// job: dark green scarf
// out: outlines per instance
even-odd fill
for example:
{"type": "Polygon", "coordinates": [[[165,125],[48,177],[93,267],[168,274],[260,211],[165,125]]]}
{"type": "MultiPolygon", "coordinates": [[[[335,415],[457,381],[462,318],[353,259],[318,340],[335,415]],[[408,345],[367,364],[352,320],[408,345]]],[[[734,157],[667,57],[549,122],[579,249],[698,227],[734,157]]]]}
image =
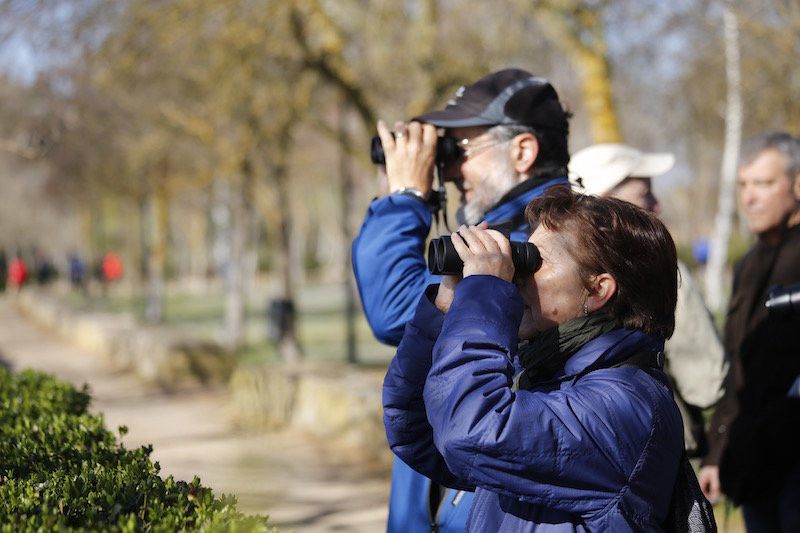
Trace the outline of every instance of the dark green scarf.
{"type": "Polygon", "coordinates": [[[613,318],[604,313],[597,313],[576,318],[544,331],[529,341],[522,341],[517,349],[523,370],[514,381],[518,389],[529,389],[536,383],[550,379],[565,363],[569,358],[588,342],[604,334],[620,327],[619,323],[613,318]]]}

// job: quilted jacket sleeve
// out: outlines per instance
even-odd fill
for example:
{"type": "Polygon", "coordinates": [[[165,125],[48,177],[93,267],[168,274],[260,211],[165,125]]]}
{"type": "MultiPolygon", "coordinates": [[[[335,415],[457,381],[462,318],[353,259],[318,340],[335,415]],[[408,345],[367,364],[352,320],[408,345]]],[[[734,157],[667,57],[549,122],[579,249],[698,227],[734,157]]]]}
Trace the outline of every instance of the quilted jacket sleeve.
{"type": "Polygon", "coordinates": [[[413,315],[416,304],[427,285],[438,282],[438,276],[433,276],[428,272],[424,254],[425,242],[431,226],[431,214],[426,205],[413,197],[395,194],[376,200],[370,206],[360,231],[352,246],[352,256],[353,268],[364,311],[374,335],[381,342],[397,346],[402,336],[405,325],[413,315]]]}
{"type": "Polygon", "coordinates": [[[653,433],[652,390],[630,383],[634,369],[608,369],[592,372],[571,388],[546,392],[512,390],[513,360],[518,342],[517,331],[523,308],[516,286],[491,276],[470,276],[458,285],[454,303],[445,318],[433,352],[432,366],[424,386],[424,405],[433,430],[435,446],[441,453],[450,472],[467,483],[516,498],[574,512],[589,513],[599,511],[619,495],[632,476],[653,433]]]}
{"type": "Polygon", "coordinates": [[[384,422],[388,441],[391,449],[400,459],[417,471],[445,486],[470,490],[474,488],[461,482],[447,467],[442,456],[434,446],[432,429],[427,419],[422,397],[423,386],[431,366],[431,351],[441,328],[444,315],[431,303],[439,285],[431,285],[421,299],[414,317],[406,327],[405,334],[387,372],[384,382],[383,391],[384,422]]]}

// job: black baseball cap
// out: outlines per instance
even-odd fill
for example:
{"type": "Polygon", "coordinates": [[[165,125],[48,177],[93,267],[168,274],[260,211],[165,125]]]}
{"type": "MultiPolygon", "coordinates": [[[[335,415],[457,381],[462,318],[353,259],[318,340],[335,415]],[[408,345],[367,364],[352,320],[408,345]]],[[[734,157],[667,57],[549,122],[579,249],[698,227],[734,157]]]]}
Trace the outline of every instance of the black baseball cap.
{"type": "Polygon", "coordinates": [[[561,103],[555,90],[547,80],[520,69],[511,68],[499,71],[488,75],[473,84],[459,88],[454,98],[449,101],[444,110],[425,113],[412,119],[444,128],[507,125],[524,125],[540,129],[547,129],[568,132],[567,114],[561,103]]]}

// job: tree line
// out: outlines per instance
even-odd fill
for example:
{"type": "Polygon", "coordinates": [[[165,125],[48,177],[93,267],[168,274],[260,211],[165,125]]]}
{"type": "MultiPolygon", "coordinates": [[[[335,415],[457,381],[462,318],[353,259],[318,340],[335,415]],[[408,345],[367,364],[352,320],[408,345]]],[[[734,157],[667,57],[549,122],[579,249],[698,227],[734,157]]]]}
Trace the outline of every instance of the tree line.
{"type": "MultiPolygon", "coordinates": [[[[22,47],[36,58],[36,70],[26,79],[4,73],[0,79],[0,151],[46,168],[49,193],[77,214],[87,247],[119,246],[140,273],[150,322],[162,320],[165,282],[170,272],[201,274],[224,263],[227,340],[232,349],[241,344],[245,297],[257,270],[266,266],[276,282],[276,298],[292,303],[297,285],[320,259],[337,279],[349,280],[348,247],[364,209],[377,190],[366,150],[377,118],[403,119],[442,104],[457,88],[495,69],[513,65],[550,77],[574,112],[572,148],[596,142],[626,141],[644,148],[676,151],[685,176],[670,192],[672,227],[679,240],[711,232],[724,134],[726,81],[721,0],[685,0],[680,2],[579,0],[414,0],[400,3],[362,0],[117,0],[0,0],[0,41],[7,47],[22,47]]],[[[797,129],[800,122],[800,77],[800,1],[762,0],[730,4],[740,22],[744,133],[770,128],[797,129]]],[[[303,352],[291,327],[280,341],[283,358],[294,360],[303,352]]],[[[355,312],[351,286],[349,306],[355,312]]]]}

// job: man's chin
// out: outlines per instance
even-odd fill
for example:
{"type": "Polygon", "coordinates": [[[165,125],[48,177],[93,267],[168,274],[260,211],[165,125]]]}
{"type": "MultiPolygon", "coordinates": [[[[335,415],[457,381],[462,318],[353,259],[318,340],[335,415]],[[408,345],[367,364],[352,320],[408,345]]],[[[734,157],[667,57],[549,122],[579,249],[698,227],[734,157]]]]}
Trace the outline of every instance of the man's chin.
{"type": "Polygon", "coordinates": [[[473,200],[464,204],[463,209],[463,214],[464,222],[468,225],[476,225],[483,220],[486,210],[484,206],[480,205],[477,201],[473,200]]]}

